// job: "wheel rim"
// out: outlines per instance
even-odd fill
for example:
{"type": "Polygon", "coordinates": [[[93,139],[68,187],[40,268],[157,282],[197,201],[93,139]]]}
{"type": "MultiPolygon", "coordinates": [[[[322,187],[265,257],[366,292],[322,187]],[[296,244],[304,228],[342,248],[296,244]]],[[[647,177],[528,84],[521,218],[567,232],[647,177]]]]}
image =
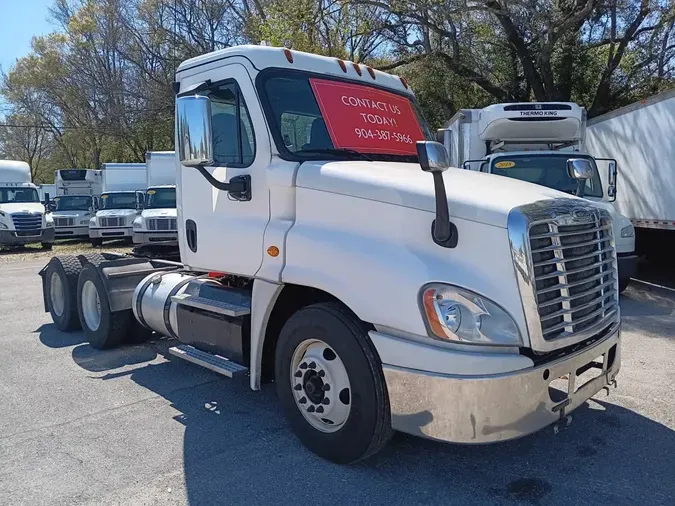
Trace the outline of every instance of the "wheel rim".
{"type": "Polygon", "coordinates": [[[58,316],[63,315],[65,303],[64,299],[65,293],[63,284],[59,275],[55,272],[53,272],[50,277],[50,301],[53,312],[58,316]]]}
{"type": "Polygon", "coordinates": [[[335,351],[323,341],[316,339],[310,339],[302,342],[295,350],[292,357],[290,372],[290,382],[296,405],[306,420],[315,428],[323,432],[334,432],[340,429],[346,422],[349,416],[351,407],[351,389],[348,374],[342,361],[335,351]]]}
{"type": "Polygon", "coordinates": [[[87,326],[90,330],[95,331],[99,329],[101,318],[101,305],[98,291],[95,285],[91,280],[86,280],[82,288],[82,310],[84,319],[87,326]]]}

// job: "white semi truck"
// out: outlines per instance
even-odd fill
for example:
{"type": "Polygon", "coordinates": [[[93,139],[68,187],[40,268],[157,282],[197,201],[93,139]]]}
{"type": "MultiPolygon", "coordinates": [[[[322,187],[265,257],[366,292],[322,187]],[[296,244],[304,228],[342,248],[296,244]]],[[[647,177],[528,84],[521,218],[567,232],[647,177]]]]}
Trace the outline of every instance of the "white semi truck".
{"type": "Polygon", "coordinates": [[[103,183],[99,206],[94,217],[90,218],[88,234],[92,245],[99,246],[107,239],[125,239],[132,242],[133,222],[140,214],[143,205],[146,182],[146,163],[105,163],[102,167],[103,183]]]}
{"type": "MultiPolygon", "coordinates": [[[[608,211],[613,219],[614,237],[619,263],[619,284],[621,293],[627,286],[636,269],[635,238],[634,229],[630,221],[615,209],[617,162],[612,158],[596,159],[587,153],[585,146],[586,110],[573,103],[534,103],[519,103],[494,104],[483,109],[462,109],[452,118],[445,129],[441,131],[444,143],[454,166],[496,174],[538,184],[567,193],[582,196],[608,211]],[[591,171],[583,181],[577,180],[568,168],[568,161],[585,159],[589,162],[591,171]],[[598,170],[597,161],[607,170],[598,170]],[[601,174],[609,175],[602,182],[601,174]]],[[[605,152],[603,156],[611,157],[612,152],[605,152]]]]}
{"type": "Polygon", "coordinates": [[[68,238],[89,239],[89,223],[96,210],[102,190],[103,179],[101,170],[85,169],[60,169],[55,172],[55,190],[56,196],[53,200],[52,211],[55,227],[56,238],[68,238]]]}
{"type": "Polygon", "coordinates": [[[59,329],[81,328],[92,347],[105,348],[147,336],[151,331],[177,339],[170,353],[227,376],[249,375],[250,388],[259,390],[263,381],[273,380],[288,423],[308,449],[339,463],[355,462],[380,450],[395,430],[442,441],[477,444],[507,440],[571,421],[570,412],[615,382],[621,360],[617,265],[610,212],[593,202],[533,184],[477,172],[450,168],[444,145],[434,142],[405,80],[352,62],[279,48],[240,45],[182,62],[175,74],[178,224],[181,263],[114,255],[55,256],[41,272],[46,309],[59,329]]]}
{"type": "Polygon", "coordinates": [[[146,152],[147,180],[147,187],[143,210],[133,223],[133,243],[138,244],[146,244],[150,243],[177,240],[176,179],[176,155],[174,151],[157,152],[146,152]]]}
{"type": "MultiPolygon", "coordinates": [[[[589,120],[587,131],[587,145],[589,152],[596,156],[614,156],[621,167],[621,180],[615,204],[618,211],[630,219],[636,229],[637,251],[650,254],[670,256],[675,240],[675,145],[675,93],[674,89],[589,120]]],[[[605,174],[600,175],[606,181],[605,174]]]]}
{"type": "Polygon", "coordinates": [[[43,249],[51,249],[54,241],[54,224],[51,215],[41,202],[37,186],[32,183],[30,168],[26,162],[9,160],[0,160],[0,247],[5,246],[9,247],[33,243],[41,243],[43,249]]]}

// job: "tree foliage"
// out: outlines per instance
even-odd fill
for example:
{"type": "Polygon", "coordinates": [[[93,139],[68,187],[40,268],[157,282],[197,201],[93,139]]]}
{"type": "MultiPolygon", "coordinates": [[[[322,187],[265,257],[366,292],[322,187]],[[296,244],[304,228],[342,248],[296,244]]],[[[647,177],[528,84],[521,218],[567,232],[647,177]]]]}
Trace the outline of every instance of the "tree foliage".
{"type": "Polygon", "coordinates": [[[553,100],[576,101],[587,108],[591,117],[672,87],[675,79],[675,4],[669,0],[186,0],[55,0],[51,12],[55,29],[52,34],[33,39],[32,52],[2,74],[0,90],[10,110],[0,130],[0,153],[32,162],[41,172],[60,167],[96,167],[107,161],[141,161],[146,150],[172,149],[174,98],[171,85],[177,64],[187,58],[241,43],[264,43],[348,59],[403,74],[410,82],[431,125],[442,126],[458,109],[503,101],[553,100]]]}

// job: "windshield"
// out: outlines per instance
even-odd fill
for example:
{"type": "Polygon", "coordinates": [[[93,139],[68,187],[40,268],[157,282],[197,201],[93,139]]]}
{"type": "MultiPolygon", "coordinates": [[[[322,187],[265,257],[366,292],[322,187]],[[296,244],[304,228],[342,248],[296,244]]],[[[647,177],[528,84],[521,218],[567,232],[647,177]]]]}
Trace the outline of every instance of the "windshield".
{"type": "MultiPolygon", "coordinates": [[[[541,185],[553,189],[572,194],[576,194],[577,180],[569,176],[567,168],[567,161],[571,156],[581,158],[578,154],[559,154],[554,155],[520,155],[499,157],[492,161],[491,173],[541,185]]],[[[594,176],[586,181],[584,196],[601,198],[603,194],[602,186],[595,162],[589,157],[582,157],[590,160],[594,168],[594,176]]]]}
{"type": "Polygon", "coordinates": [[[145,208],[148,209],[171,208],[176,208],[176,188],[156,188],[154,189],[149,189],[146,194],[146,199],[145,208]]]}
{"type": "Polygon", "coordinates": [[[40,202],[38,192],[33,188],[11,187],[13,188],[0,188],[0,204],[5,203],[36,203],[40,202]]]}
{"type": "Polygon", "coordinates": [[[102,194],[101,199],[101,209],[136,209],[136,195],[132,192],[128,193],[116,193],[102,194]]]}
{"type": "Polygon", "coordinates": [[[88,196],[62,196],[54,198],[54,201],[56,205],[56,211],[70,211],[89,210],[92,205],[92,198],[88,196]]]}
{"type": "Polygon", "coordinates": [[[263,82],[268,116],[272,116],[270,123],[274,126],[274,134],[279,150],[294,159],[326,159],[326,154],[331,158],[351,159],[355,158],[417,162],[416,141],[431,138],[431,133],[418,108],[409,96],[349,81],[328,80],[319,77],[285,71],[279,71],[272,74],[263,82]]]}

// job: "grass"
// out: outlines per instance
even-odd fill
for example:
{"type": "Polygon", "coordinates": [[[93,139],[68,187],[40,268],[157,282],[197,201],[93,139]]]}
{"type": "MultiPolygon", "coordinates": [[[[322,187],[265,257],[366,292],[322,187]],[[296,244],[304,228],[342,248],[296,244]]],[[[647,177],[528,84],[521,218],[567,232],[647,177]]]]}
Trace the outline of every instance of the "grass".
{"type": "Polygon", "coordinates": [[[112,241],[106,242],[100,247],[96,248],[92,247],[90,243],[78,240],[68,239],[66,240],[59,240],[54,243],[52,250],[44,250],[39,243],[35,244],[28,244],[24,246],[9,249],[5,248],[0,248],[0,264],[4,263],[28,261],[38,259],[48,259],[53,256],[67,254],[78,254],[99,251],[109,251],[121,253],[127,253],[131,252],[133,246],[127,244],[123,241],[112,241]]]}

